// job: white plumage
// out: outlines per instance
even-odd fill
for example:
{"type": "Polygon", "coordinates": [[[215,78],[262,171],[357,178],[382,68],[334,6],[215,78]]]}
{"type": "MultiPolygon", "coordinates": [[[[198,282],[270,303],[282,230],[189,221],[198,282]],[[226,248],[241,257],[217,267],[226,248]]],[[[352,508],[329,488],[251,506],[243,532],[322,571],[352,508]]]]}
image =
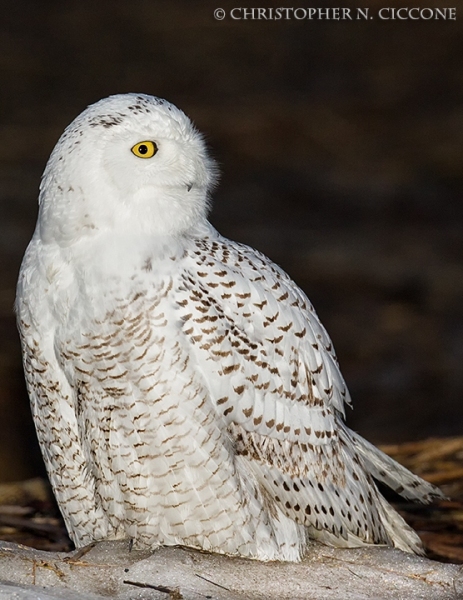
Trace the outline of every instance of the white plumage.
{"type": "Polygon", "coordinates": [[[378,492],[373,478],[383,481],[405,497],[426,502],[441,492],[394,462],[343,424],[344,406],[350,399],[330,340],[306,296],[284,272],[256,250],[221,237],[207,221],[208,191],[214,180],[214,168],[200,136],[184,113],[164,100],[144,95],[129,94],[110,97],[90,106],[66,129],[51,155],[42,180],[38,224],[21,266],[16,304],[27,381],[37,433],[56,498],[76,547],[101,539],[132,538],[137,548],[179,544],[213,551],[262,559],[299,560],[311,537],[336,546],[388,544],[410,551],[421,552],[420,540],[378,492]]]}

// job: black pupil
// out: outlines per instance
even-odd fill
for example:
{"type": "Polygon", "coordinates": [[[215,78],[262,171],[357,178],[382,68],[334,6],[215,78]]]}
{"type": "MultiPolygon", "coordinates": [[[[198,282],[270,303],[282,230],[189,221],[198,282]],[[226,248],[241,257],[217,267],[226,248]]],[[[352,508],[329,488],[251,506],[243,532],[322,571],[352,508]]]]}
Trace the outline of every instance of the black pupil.
{"type": "Polygon", "coordinates": [[[143,155],[148,153],[148,147],[144,144],[143,144],[139,146],[139,153],[143,155]]]}

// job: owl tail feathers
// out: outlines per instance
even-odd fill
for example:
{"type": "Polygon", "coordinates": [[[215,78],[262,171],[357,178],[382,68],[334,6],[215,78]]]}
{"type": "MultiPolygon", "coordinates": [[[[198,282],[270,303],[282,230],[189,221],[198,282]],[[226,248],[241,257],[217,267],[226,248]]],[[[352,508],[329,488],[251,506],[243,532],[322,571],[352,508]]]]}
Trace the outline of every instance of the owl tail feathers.
{"type": "MultiPolygon", "coordinates": [[[[376,492],[375,498],[382,525],[387,536],[384,540],[383,544],[375,542],[374,546],[392,546],[406,552],[419,555],[425,555],[422,543],[419,537],[416,533],[404,520],[388,502],[384,499],[380,493],[376,492]]],[[[345,548],[368,547],[372,547],[372,542],[363,539],[348,531],[344,539],[326,530],[318,530],[313,527],[309,526],[308,531],[309,537],[329,546],[345,548]]]]}
{"type": "Polygon", "coordinates": [[[380,513],[382,513],[382,522],[383,526],[391,540],[393,546],[403,551],[420,555],[425,554],[421,540],[416,533],[404,520],[388,502],[383,498],[381,494],[377,495],[380,505],[380,513]]]}
{"type": "Polygon", "coordinates": [[[357,451],[363,460],[366,468],[375,479],[383,483],[400,495],[406,499],[417,501],[427,504],[438,498],[444,499],[445,496],[440,489],[417,476],[404,467],[370,443],[354,432],[349,430],[349,434],[357,451]]]}

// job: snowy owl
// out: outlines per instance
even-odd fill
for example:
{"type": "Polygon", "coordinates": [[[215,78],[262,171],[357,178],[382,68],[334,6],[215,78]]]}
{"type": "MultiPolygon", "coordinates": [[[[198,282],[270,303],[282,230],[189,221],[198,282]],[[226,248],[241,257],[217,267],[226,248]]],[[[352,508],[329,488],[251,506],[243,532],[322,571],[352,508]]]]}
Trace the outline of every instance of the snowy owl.
{"type": "Polygon", "coordinates": [[[21,265],[16,304],[25,373],[37,432],[50,480],[70,535],[78,548],[97,540],[128,538],[139,548],[178,545],[263,560],[301,560],[312,538],[333,546],[350,547],[381,544],[421,553],[420,539],[379,493],[374,480],[385,483],[405,498],[428,502],[442,492],[408,471],[351,430],[344,424],[344,405],[351,402],[331,342],[307,297],[284,271],[255,249],[223,238],[207,221],[209,194],[216,172],[201,136],[184,113],[165,100],[137,93],[107,97],[88,108],[68,126],[51,154],[41,182],[38,223],[21,265]]]}

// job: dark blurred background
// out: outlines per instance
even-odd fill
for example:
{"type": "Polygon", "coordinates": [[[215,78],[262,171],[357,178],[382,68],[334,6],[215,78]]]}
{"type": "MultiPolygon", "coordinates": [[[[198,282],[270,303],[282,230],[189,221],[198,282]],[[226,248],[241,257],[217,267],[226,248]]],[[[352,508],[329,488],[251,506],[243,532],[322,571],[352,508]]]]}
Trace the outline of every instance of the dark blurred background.
{"type": "MultiPolygon", "coordinates": [[[[369,1],[372,20],[232,20],[228,10],[240,4],[227,1],[155,0],[69,1],[2,0],[0,26],[0,272],[0,480],[14,480],[39,474],[41,466],[23,381],[19,344],[12,308],[18,268],[36,221],[38,183],[47,158],[64,127],[88,104],[113,93],[134,91],[163,96],[182,108],[205,134],[223,173],[210,220],[223,234],[259,248],[286,269],[308,294],[333,339],[356,409],[348,413],[348,424],[376,443],[461,434],[463,414],[463,167],[463,2],[457,2],[457,20],[381,21],[377,9],[401,4],[369,1]],[[222,6],[228,15],[221,21],[214,19],[213,10],[222,6]]],[[[265,6],[326,6],[309,2],[297,4],[277,0],[265,6]]],[[[420,7],[443,5],[432,1],[420,7]]]]}

